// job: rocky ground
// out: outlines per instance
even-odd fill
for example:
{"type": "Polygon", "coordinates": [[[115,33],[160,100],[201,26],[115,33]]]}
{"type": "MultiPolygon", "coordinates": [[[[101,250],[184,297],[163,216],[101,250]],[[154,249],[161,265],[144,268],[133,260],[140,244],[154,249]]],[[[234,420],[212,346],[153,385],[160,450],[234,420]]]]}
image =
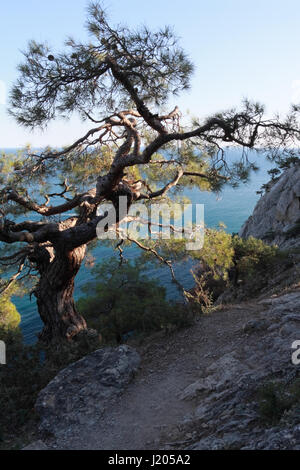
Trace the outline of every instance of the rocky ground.
{"type": "Polygon", "coordinates": [[[272,387],[297,388],[299,397],[299,366],[292,364],[292,343],[300,338],[300,288],[296,287],[283,294],[224,307],[201,318],[190,328],[167,335],[154,336],[141,346],[134,344],[113,349],[100,350],[62,371],[40,394],[36,407],[41,419],[36,442],[27,448],[40,449],[181,449],[300,449],[300,414],[299,401],[289,405],[285,411],[281,411],[277,420],[270,421],[262,413],[261,408],[264,404],[272,410],[281,405],[267,396],[261,399],[261,390],[273,383],[272,387]]]}

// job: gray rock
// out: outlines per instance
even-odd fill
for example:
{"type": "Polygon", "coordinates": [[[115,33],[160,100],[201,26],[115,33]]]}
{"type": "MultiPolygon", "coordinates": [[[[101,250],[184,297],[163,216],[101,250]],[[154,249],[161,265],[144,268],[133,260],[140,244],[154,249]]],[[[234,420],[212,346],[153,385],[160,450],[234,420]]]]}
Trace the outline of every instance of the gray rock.
{"type": "Polygon", "coordinates": [[[300,245],[300,236],[288,236],[287,232],[294,227],[299,222],[300,216],[299,197],[300,189],[300,165],[295,165],[284,171],[277,181],[268,183],[269,190],[260,198],[255,207],[253,214],[249,217],[240,230],[239,235],[244,238],[251,236],[276,244],[280,247],[285,248],[300,245]]]}
{"type": "Polygon", "coordinates": [[[39,394],[36,403],[35,408],[41,420],[39,428],[43,433],[57,436],[70,426],[82,426],[96,423],[116,397],[120,394],[133,377],[139,366],[140,358],[137,352],[129,346],[123,345],[117,348],[106,348],[100,349],[63,369],[39,394]]]}
{"type": "Polygon", "coordinates": [[[37,441],[35,441],[22,449],[23,450],[49,450],[45,443],[43,441],[39,440],[37,441]]]}
{"type": "Polygon", "coordinates": [[[183,390],[179,396],[183,400],[187,400],[195,398],[202,392],[222,391],[225,384],[235,380],[243,372],[247,372],[247,367],[234,357],[232,353],[228,353],[220,358],[207,368],[206,372],[207,376],[196,381],[183,390]]]}
{"type": "Polygon", "coordinates": [[[243,328],[244,333],[246,333],[248,334],[255,331],[260,331],[265,329],[269,327],[267,326],[270,326],[270,322],[266,320],[260,319],[262,320],[251,320],[246,323],[243,328]]]}

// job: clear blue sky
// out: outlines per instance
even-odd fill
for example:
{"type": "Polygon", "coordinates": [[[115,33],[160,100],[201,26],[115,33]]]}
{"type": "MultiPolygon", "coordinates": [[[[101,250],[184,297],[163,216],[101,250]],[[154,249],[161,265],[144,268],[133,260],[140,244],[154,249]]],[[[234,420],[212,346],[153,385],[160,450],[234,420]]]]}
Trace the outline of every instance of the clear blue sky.
{"type": "MultiPolygon", "coordinates": [[[[219,110],[238,105],[243,97],[258,100],[266,104],[269,113],[287,111],[292,101],[300,100],[300,0],[152,0],[147,2],[139,0],[107,0],[106,5],[114,22],[124,22],[133,26],[144,23],[153,28],[167,24],[172,25],[181,39],[181,44],[189,54],[196,67],[191,91],[185,94],[177,101],[182,111],[190,110],[195,115],[203,117],[219,110]]],[[[65,37],[69,35],[82,39],[88,38],[84,26],[87,0],[15,0],[1,2],[0,56],[0,147],[18,147],[30,142],[34,146],[69,144],[85,131],[86,127],[75,118],[70,122],[53,122],[44,133],[37,132],[31,133],[17,126],[12,119],[7,116],[6,107],[3,103],[3,83],[8,90],[16,77],[16,65],[23,59],[20,50],[25,49],[28,39],[46,40],[56,48],[60,47],[65,37]]]]}

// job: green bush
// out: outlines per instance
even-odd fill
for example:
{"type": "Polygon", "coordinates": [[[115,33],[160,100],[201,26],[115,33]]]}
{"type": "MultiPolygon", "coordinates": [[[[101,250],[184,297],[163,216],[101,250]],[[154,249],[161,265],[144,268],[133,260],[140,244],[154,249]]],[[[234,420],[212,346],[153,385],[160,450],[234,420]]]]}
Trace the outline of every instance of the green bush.
{"type": "Polygon", "coordinates": [[[264,269],[274,262],[279,255],[278,247],[265,244],[262,240],[254,238],[252,236],[245,240],[235,235],[232,240],[234,252],[234,263],[240,277],[247,278],[254,276],[258,270],[264,269]]]}
{"type": "Polygon", "coordinates": [[[3,295],[5,296],[0,296],[0,328],[8,328],[6,329],[16,328],[19,324],[21,319],[20,315],[15,306],[11,300],[9,295],[3,295]]]}
{"type": "Polygon", "coordinates": [[[190,324],[189,315],[183,305],[176,304],[167,300],[165,289],[156,282],[149,279],[138,265],[134,262],[130,261],[119,266],[118,261],[113,258],[111,260],[98,266],[94,269],[95,281],[84,287],[87,296],[78,300],[77,307],[87,321],[88,326],[101,332],[104,343],[119,342],[131,334],[147,334],[151,332],[172,327],[181,327],[190,324]]]}
{"type": "Polygon", "coordinates": [[[268,424],[273,425],[277,424],[286,412],[299,405],[300,401],[300,379],[296,378],[292,383],[286,384],[279,382],[271,381],[263,385],[258,391],[258,404],[259,414],[262,421],[268,424]]]}
{"type": "Polygon", "coordinates": [[[210,272],[214,279],[228,279],[230,271],[233,268],[237,270],[240,276],[245,278],[249,278],[259,270],[268,266],[281,256],[277,247],[265,244],[262,240],[251,237],[244,239],[235,234],[234,236],[227,233],[222,228],[218,230],[214,229],[206,229],[204,246],[196,256],[201,262],[203,271],[210,272]]]}
{"type": "Polygon", "coordinates": [[[0,426],[3,434],[15,433],[28,419],[32,411],[35,399],[40,385],[42,388],[41,380],[41,376],[43,372],[38,355],[38,351],[34,348],[26,347],[23,345],[22,336],[19,330],[8,329],[0,329],[0,338],[6,343],[6,365],[0,366],[0,426]]]}
{"type": "Polygon", "coordinates": [[[231,292],[232,301],[238,294],[240,299],[249,296],[253,296],[268,284],[269,276],[271,277],[278,267],[287,267],[292,263],[285,253],[280,251],[276,246],[272,246],[265,244],[262,240],[251,237],[247,239],[242,239],[236,234],[231,235],[227,233],[222,228],[218,230],[214,229],[206,230],[204,247],[194,256],[201,261],[196,270],[195,287],[189,296],[190,301],[200,304],[200,310],[205,311],[213,306],[213,303],[224,291],[231,292]]]}
{"type": "Polygon", "coordinates": [[[200,259],[205,271],[209,271],[215,280],[222,278],[225,280],[228,278],[228,270],[233,266],[234,250],[232,240],[232,236],[223,229],[225,228],[222,224],[219,229],[206,229],[203,248],[197,253],[192,254],[194,257],[200,259]]]}

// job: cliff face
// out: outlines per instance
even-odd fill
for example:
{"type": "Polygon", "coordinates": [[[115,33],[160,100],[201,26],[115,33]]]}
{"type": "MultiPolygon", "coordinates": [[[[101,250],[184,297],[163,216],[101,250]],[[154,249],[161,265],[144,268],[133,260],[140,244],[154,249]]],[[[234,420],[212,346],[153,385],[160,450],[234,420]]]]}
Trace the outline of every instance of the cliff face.
{"type": "Polygon", "coordinates": [[[300,165],[295,165],[288,169],[275,181],[268,184],[266,193],[261,198],[256,205],[253,214],[249,217],[240,230],[239,235],[244,238],[251,236],[262,239],[266,242],[276,244],[281,248],[289,248],[300,244],[300,165]]]}

